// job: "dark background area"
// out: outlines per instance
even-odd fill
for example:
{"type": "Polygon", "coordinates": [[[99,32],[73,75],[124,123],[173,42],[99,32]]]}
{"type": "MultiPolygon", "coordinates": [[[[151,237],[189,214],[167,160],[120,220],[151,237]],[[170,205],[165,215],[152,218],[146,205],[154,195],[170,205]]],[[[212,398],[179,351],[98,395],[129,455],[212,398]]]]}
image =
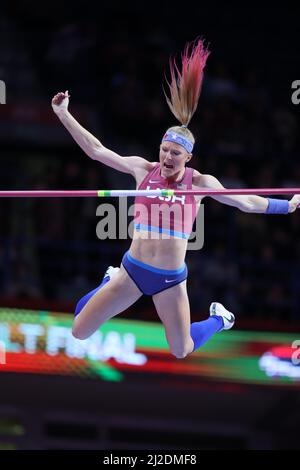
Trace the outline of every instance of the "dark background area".
{"type": "MultiPolygon", "coordinates": [[[[57,2],[11,1],[3,4],[0,22],[0,79],[6,82],[7,104],[0,106],[0,189],[110,189],[133,188],[133,180],[90,160],[76,145],[53,113],[50,102],[55,93],[68,89],[71,95],[70,110],[79,121],[108,147],[124,155],[139,155],[152,160],[158,159],[158,147],[164,131],[176,123],[165,102],[162,86],[170,55],[178,57],[186,42],[203,35],[213,51],[208,59],[200,104],[190,127],[196,138],[192,167],[215,176],[228,188],[257,187],[299,187],[300,179],[299,140],[300,105],[292,104],[292,81],[299,79],[300,36],[299,31],[299,8],[286,4],[261,5],[208,2],[189,2],[177,6],[170,2],[153,2],[63,3],[57,2]]],[[[299,331],[300,299],[299,237],[300,213],[283,216],[248,214],[206,198],[205,203],[205,241],[203,250],[187,253],[192,320],[205,318],[211,301],[220,301],[237,314],[237,328],[299,331]]],[[[119,265],[130,240],[97,240],[96,233],[98,200],[88,199],[56,199],[26,200],[0,200],[0,301],[2,306],[41,308],[72,311],[78,298],[98,284],[108,264],[119,265]]],[[[246,440],[244,446],[277,448],[288,447],[288,439],[280,441],[274,426],[270,426],[260,441],[246,440]]],[[[150,299],[144,297],[132,308],[123,317],[158,321],[150,299]]],[[[247,405],[255,415],[261,395],[257,390],[247,405]]],[[[274,413],[278,412],[283,399],[278,390],[272,399],[274,413]]],[[[292,436],[297,423],[296,419],[284,428],[282,435],[292,436]]],[[[226,433],[220,423],[230,421],[230,415],[219,419],[213,432],[226,433]]],[[[215,402],[203,394],[202,406],[212,410],[215,402]]],[[[176,405],[189,397],[189,391],[183,389],[176,405]]],[[[232,405],[230,412],[237,421],[239,414],[232,405]]],[[[166,406],[166,397],[161,398],[161,408],[166,406]]],[[[226,400],[221,393],[214,401],[226,400]]],[[[193,421],[192,411],[187,411],[187,417],[193,421]]],[[[230,445],[235,448],[243,445],[237,442],[230,445]]],[[[206,416],[204,422],[209,424],[210,418],[206,416]]]]}

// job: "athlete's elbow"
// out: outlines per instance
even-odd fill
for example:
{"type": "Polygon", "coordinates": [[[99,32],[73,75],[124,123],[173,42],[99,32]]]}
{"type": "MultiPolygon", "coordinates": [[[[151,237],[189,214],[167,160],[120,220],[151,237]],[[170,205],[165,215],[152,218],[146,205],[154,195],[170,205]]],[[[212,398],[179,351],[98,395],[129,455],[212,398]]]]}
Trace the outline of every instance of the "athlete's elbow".
{"type": "Polygon", "coordinates": [[[243,203],[239,208],[242,212],[249,213],[254,212],[254,208],[252,204],[250,203],[243,203]]]}
{"type": "Polygon", "coordinates": [[[100,142],[98,146],[98,144],[93,145],[91,148],[89,148],[87,152],[86,152],[91,159],[95,160],[99,160],[101,157],[101,145],[100,142]]]}

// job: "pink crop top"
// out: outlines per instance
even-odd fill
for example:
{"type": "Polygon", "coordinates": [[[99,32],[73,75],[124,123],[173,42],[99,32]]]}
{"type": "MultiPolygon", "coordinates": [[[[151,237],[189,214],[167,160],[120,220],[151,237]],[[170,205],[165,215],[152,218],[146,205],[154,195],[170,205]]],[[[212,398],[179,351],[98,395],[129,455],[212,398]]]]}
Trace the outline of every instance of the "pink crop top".
{"type": "MultiPolygon", "coordinates": [[[[194,221],[198,210],[197,203],[193,195],[175,196],[139,196],[135,198],[134,223],[136,230],[144,230],[154,232],[165,233],[171,236],[188,239],[192,230],[194,221]]],[[[176,189],[181,190],[192,189],[193,168],[185,167],[185,172],[183,177],[179,182],[170,183],[160,175],[160,163],[157,163],[153,169],[146,176],[137,189],[176,189]]]]}

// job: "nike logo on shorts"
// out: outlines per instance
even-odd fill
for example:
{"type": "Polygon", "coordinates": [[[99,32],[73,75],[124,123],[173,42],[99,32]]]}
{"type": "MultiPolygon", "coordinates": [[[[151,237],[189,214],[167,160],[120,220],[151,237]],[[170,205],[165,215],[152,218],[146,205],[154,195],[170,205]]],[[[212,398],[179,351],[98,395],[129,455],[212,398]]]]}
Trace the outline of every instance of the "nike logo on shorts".
{"type": "Polygon", "coordinates": [[[176,279],[169,280],[165,279],[166,284],[167,283],[174,282],[176,279]]]}

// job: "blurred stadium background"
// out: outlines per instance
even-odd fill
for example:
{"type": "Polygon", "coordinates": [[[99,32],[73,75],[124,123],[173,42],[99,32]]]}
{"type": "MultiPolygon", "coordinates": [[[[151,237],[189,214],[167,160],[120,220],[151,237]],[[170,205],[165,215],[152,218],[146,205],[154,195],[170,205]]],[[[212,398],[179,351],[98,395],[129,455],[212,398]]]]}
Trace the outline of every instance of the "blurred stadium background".
{"type": "MultiPolygon", "coordinates": [[[[191,2],[177,9],[169,2],[109,2],[96,6],[79,1],[74,4],[22,2],[12,0],[3,7],[0,22],[0,79],[6,83],[6,105],[0,105],[0,189],[109,189],[134,188],[132,180],[89,159],[76,145],[53,113],[50,102],[55,93],[68,89],[71,95],[70,110],[78,120],[107,146],[123,155],[140,155],[155,161],[162,133],[175,122],[164,100],[162,83],[169,57],[182,49],[185,43],[201,35],[209,42],[212,53],[209,58],[199,107],[191,126],[197,140],[192,166],[202,172],[214,174],[228,188],[300,186],[299,133],[299,107],[292,103],[292,82],[298,79],[300,48],[298,18],[287,6],[255,6],[249,2],[238,7],[214,2],[191,2]]],[[[299,426],[299,376],[283,387],[272,377],[268,385],[200,377],[196,382],[179,375],[173,377],[132,372],[123,382],[105,382],[82,377],[8,371],[0,364],[0,448],[43,449],[107,449],[112,448],[173,449],[259,449],[298,448],[297,430],[299,426]]],[[[210,301],[219,300],[238,315],[236,329],[246,332],[274,332],[290,334],[289,338],[300,339],[300,213],[287,216],[249,215],[207,199],[205,203],[205,241],[203,250],[187,252],[192,320],[206,318],[210,301]]],[[[97,285],[108,265],[119,265],[122,255],[129,245],[129,240],[97,240],[96,233],[98,200],[88,199],[0,200],[0,306],[5,314],[2,325],[7,325],[17,310],[72,313],[76,300],[84,293],[97,285]]],[[[121,318],[143,322],[158,322],[151,300],[143,297],[135,306],[124,313],[121,318]]]]}

